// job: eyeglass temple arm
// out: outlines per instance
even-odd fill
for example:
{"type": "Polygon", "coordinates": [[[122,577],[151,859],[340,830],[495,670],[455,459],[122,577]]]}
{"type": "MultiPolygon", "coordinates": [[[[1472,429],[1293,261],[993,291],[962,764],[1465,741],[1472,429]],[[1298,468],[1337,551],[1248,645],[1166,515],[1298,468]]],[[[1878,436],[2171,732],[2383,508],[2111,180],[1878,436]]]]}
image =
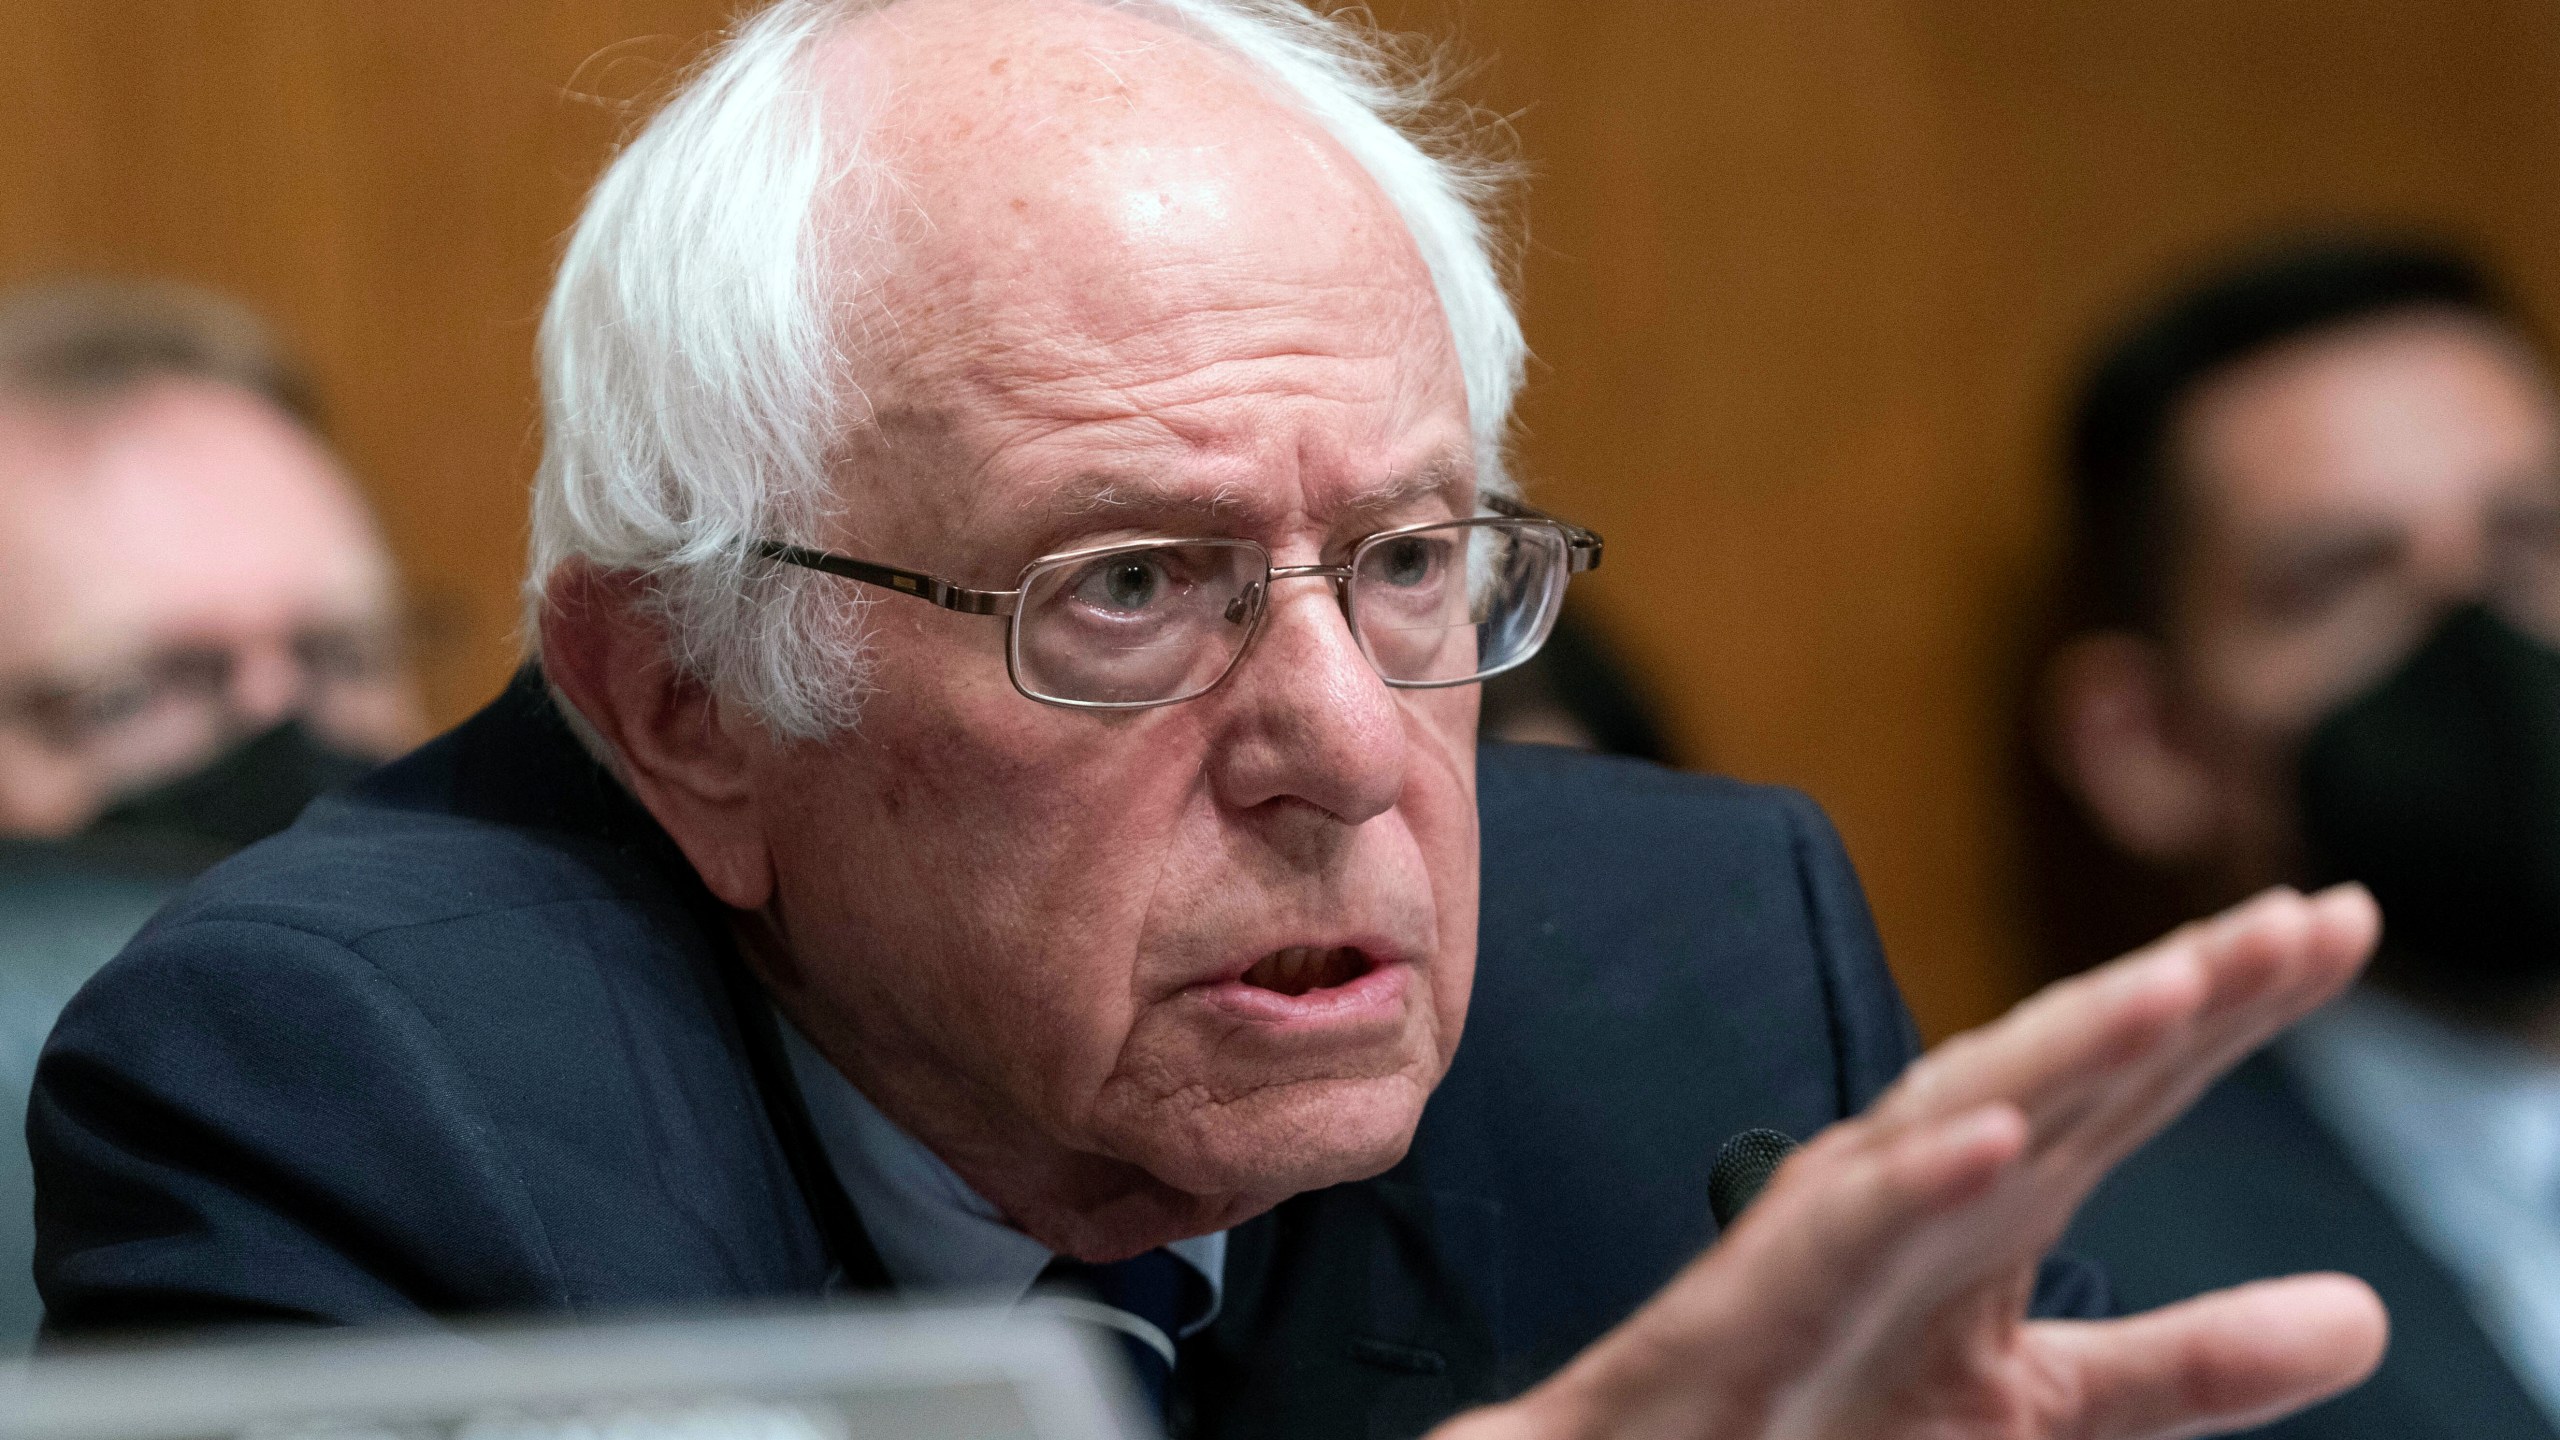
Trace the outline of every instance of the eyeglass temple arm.
{"type": "MultiPolygon", "coordinates": [[[[1010,615],[1018,608],[1021,591],[975,590],[929,574],[896,568],[773,540],[763,540],[754,547],[760,557],[915,596],[943,608],[969,614],[1010,615]]],[[[1604,544],[1597,533],[1502,495],[1482,496],[1485,507],[1503,516],[1555,525],[1567,541],[1569,573],[1583,573],[1600,568],[1604,544]]]]}
{"type": "Polygon", "coordinates": [[[922,598],[940,607],[968,614],[1009,615],[1018,607],[1020,592],[970,589],[935,576],[862,561],[850,557],[766,539],[755,546],[758,556],[922,598]]]}
{"type": "Polygon", "coordinates": [[[1568,573],[1585,573],[1600,568],[1604,549],[1602,537],[1593,531],[1504,496],[1488,494],[1481,497],[1481,502],[1486,508],[1509,518],[1539,521],[1553,525],[1563,532],[1568,548],[1568,573]]]}

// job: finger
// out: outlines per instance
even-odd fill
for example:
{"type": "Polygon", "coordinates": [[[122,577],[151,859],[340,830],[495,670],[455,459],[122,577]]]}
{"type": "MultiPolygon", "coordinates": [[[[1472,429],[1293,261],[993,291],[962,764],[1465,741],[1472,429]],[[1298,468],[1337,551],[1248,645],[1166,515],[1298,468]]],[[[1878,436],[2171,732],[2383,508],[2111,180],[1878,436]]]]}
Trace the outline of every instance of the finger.
{"type": "Polygon", "coordinates": [[[2350,888],[2311,899],[2276,891],[2210,920],[2186,927],[2115,967],[2115,981],[2036,1001],[1983,1033],[1973,1053],[1950,1055],[1933,1088],[1913,1087],[1920,1103],[1975,1094],[1974,1086],[2022,1086],[2011,1098],[2031,1123],[2030,1154],[2015,1183],[1993,1202],[1998,1221],[1975,1227],[1959,1249],[1944,1256],[1948,1271],[1974,1275],[2005,1257],[2037,1254],[2050,1245],[2103,1174],[2186,1107],[2206,1085],[2291,1020],[2329,997],[2353,975],[2375,932],[2370,897],[2350,888]]]}
{"type": "Polygon", "coordinates": [[[2361,891],[2330,892],[2313,901],[2287,891],[2272,891],[2215,918],[2182,928],[2154,945],[2079,979],[2051,987],[1995,1024],[1933,1051],[1874,1112],[1885,1124],[2005,1098],[2027,1111],[2042,1149],[2134,1084],[2159,1089],[2164,1075],[2229,1063],[2342,985],[2360,962],[2371,904],[2361,891]]]}
{"type": "Polygon", "coordinates": [[[1936,1221],[1962,1209],[2013,1167],[2025,1144],[2025,1122],[2011,1106],[1987,1106],[1876,1144],[1844,1125],[1824,1134],[1789,1159],[1739,1223],[1602,1344],[1593,1347],[1557,1377],[1551,1401],[1571,1408],[1602,1396],[1606,1411],[1626,1418],[1654,1407],[1693,1407],[1702,1392],[1764,1397],[1803,1379],[1813,1357],[1854,1352],[1846,1338],[1890,1325],[1899,1285],[1889,1283],[1924,1255],[1936,1221]]]}
{"type": "Polygon", "coordinates": [[[2028,1327],[2028,1342],[2063,1381],[2058,1404],[2077,1413],[2053,1415],[2054,1431],[2123,1440],[2162,1440],[2253,1427],[2345,1390],[2372,1373],[2387,1341],[2388,1316],[2370,1288],[2352,1277],[2325,1273],[2265,1281],[2209,1294],[2131,1318],[2104,1322],[2044,1322],[2028,1327]]]}
{"type": "Polygon", "coordinates": [[[1734,1272],[1722,1283],[1764,1287],[1808,1315],[1828,1315],[1873,1285],[1896,1251],[1936,1218],[1964,1205],[1990,1188],[2024,1151],[2028,1130],[2014,1106],[1994,1104],[1903,1134],[1880,1146],[1827,1132],[1782,1165],[1767,1189],[1713,1253],[1729,1256],[1734,1272]]]}
{"type": "Polygon", "coordinates": [[[2358,973],[2378,934],[2379,915],[2368,893],[2350,885],[2326,891],[2287,911],[2205,942],[2208,952],[2217,944],[2243,948],[2272,948],[2275,978],[2244,1002],[2218,1008],[2208,1001],[2179,1036],[2129,1068],[2117,1082],[2105,1088],[2069,1126],[2039,1124],[2037,1144],[2086,1171],[2091,1182],[2185,1110],[2220,1075],[2310,1011],[2334,998],[2358,973]]]}
{"type": "Polygon", "coordinates": [[[2046,988],[1989,1025],[1952,1038],[1925,1054],[1872,1108],[1866,1117],[1882,1128],[1928,1122],[1995,1101],[2037,1105],[2070,1081],[2114,1070],[2150,1052],[2190,1019],[2205,998],[2202,973],[2183,938],[2176,935],[2135,955],[2046,988]]]}

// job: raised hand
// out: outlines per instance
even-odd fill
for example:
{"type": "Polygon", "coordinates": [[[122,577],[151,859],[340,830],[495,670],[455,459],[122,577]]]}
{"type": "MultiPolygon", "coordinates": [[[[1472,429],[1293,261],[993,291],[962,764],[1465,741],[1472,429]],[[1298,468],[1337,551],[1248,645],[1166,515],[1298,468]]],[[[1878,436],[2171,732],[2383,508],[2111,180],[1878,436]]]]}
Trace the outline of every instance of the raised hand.
{"type": "Polygon", "coordinates": [[[2344,886],[2312,897],[2276,890],[2100,969],[2049,988],[1993,1024],[1940,1045],[1862,1116],[1830,1127],[1787,1162],[1741,1223],[1637,1314],[1520,1400],[1452,1420],[1434,1440],[1816,1440],[2006,1440],[2189,1436],[2258,1423],[2354,1384],[2379,1361],[2387,1324],[2379,1302],[2360,1280],[2306,1275],[2223,1291],[2123,1321],[2031,1323],[2023,1318],[2037,1263],[2105,1172],[2184,1109],[2223,1071],[2350,982],[2378,935],[2378,912],[2362,889],[2344,886]]]}

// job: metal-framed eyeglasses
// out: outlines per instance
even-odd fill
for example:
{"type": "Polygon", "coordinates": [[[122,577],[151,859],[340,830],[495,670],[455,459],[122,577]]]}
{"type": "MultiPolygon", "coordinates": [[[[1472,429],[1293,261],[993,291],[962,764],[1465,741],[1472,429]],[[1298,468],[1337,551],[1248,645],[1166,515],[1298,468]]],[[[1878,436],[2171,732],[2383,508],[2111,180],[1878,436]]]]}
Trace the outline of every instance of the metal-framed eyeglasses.
{"type": "Polygon", "coordinates": [[[1599,567],[1603,540],[1592,531],[1500,497],[1484,498],[1485,516],[1395,527],[1358,540],[1342,565],[1274,566],[1265,547],[1250,539],[1150,539],[1053,553],[1030,562],[1010,590],[972,589],[939,577],[773,540],[757,544],[764,558],[911,595],[952,611],[1008,618],[1007,667],[1016,690],[1034,701],[1076,709],[1131,710],[1176,703],[1208,692],[1234,671],[1261,627],[1275,582],[1303,578],[1329,581],[1356,642],[1385,683],[1396,688],[1437,688],[1478,682],[1529,660],[1552,630],[1569,576],[1599,567]]]}

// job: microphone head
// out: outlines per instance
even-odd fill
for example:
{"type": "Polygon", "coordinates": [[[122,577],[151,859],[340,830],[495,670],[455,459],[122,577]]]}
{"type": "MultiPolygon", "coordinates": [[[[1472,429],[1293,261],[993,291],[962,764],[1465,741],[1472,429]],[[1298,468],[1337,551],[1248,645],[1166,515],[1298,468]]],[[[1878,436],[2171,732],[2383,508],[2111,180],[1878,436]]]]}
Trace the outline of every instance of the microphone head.
{"type": "Polygon", "coordinates": [[[1755,1199],[1781,1164],[1799,1147],[1796,1141],[1779,1131],[1755,1127],[1736,1134],[1722,1146],[1709,1177],[1709,1205],[1720,1230],[1730,1229],[1746,1207],[1755,1199]]]}

